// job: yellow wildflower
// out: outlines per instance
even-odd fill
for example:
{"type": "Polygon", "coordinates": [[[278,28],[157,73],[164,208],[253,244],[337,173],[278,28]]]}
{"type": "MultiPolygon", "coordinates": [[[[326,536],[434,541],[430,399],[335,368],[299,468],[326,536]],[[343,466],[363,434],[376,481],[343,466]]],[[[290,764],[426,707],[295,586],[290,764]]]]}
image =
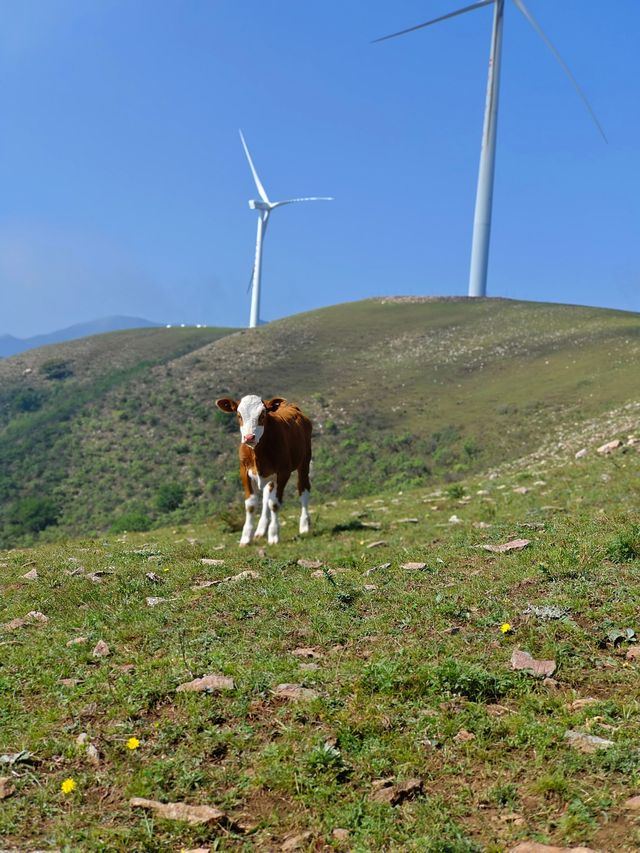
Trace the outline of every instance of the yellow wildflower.
{"type": "Polygon", "coordinates": [[[135,737],[130,737],[127,742],[126,745],[129,750],[133,750],[137,749],[140,745],[140,741],[135,737]]]}
{"type": "Polygon", "coordinates": [[[66,778],[61,784],[61,789],[64,794],[67,795],[73,792],[77,787],[76,781],[72,778],[66,778]]]}
{"type": "Polygon", "coordinates": [[[508,623],[503,623],[500,628],[501,632],[504,634],[510,633],[512,630],[512,626],[508,623]]]}

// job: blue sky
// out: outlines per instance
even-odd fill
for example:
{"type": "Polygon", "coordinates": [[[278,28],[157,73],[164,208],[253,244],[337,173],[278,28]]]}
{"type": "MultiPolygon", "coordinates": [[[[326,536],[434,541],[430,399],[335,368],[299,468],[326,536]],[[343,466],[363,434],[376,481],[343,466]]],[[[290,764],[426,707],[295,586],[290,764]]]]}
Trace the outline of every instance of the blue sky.
{"type": "MultiPolygon", "coordinates": [[[[371,39],[453,10],[467,0],[323,3],[210,0],[2,0],[0,41],[0,333],[28,336],[108,314],[131,314],[162,322],[246,325],[249,311],[248,283],[253,260],[256,220],[246,201],[256,194],[237,134],[241,126],[270,197],[333,195],[335,202],[290,206],[274,212],[265,244],[262,315],[267,320],[338,302],[388,294],[466,294],[492,9],[482,9],[393,41],[372,46],[371,39]]],[[[640,53],[640,5],[634,0],[603,4],[581,0],[525,0],[586,91],[609,138],[605,145],[580,101],[547,49],[511,2],[507,0],[489,284],[489,295],[596,305],[640,311],[640,53]]]]}

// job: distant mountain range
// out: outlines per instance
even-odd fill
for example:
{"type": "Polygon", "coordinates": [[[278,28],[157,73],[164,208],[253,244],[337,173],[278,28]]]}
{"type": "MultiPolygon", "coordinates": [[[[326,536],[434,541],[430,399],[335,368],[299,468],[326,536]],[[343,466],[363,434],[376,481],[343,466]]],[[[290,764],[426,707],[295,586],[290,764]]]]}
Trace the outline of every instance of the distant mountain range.
{"type": "Polygon", "coordinates": [[[160,324],[136,317],[120,316],[111,316],[77,324],[49,333],[21,339],[8,334],[0,336],[0,357],[8,357],[26,351],[51,344],[60,343],[102,333],[139,328],[158,327],[160,324]]]}

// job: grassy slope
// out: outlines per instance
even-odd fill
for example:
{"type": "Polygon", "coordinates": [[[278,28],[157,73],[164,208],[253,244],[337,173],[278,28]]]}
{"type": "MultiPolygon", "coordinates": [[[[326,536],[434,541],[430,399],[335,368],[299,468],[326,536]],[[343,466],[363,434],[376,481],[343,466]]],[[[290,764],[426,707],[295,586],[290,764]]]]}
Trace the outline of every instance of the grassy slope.
{"type": "MultiPolygon", "coordinates": [[[[102,390],[74,411],[67,425],[73,452],[61,466],[51,442],[24,443],[24,454],[11,466],[12,501],[37,490],[51,493],[63,510],[59,529],[77,533],[106,528],[119,514],[139,509],[161,522],[201,518],[238,499],[235,423],[214,412],[216,396],[252,392],[289,396],[309,411],[316,426],[314,488],[321,494],[359,495],[387,485],[428,485],[484,469],[495,462],[518,457],[563,425],[570,431],[586,420],[633,399],[640,357],[640,318],[633,314],[596,309],[496,300],[445,300],[407,301],[390,299],[348,304],[301,315],[229,336],[157,366],[136,372],[125,381],[102,390]],[[186,488],[184,505],[168,517],[154,508],[160,486],[174,481],[186,488]]],[[[44,537],[53,538],[59,531],[50,527],[44,537]]]]}
{"type": "MultiPolygon", "coordinates": [[[[142,375],[146,375],[156,366],[180,357],[228,334],[234,330],[213,328],[156,328],[109,333],[27,352],[0,362],[0,498],[2,505],[0,516],[0,545],[16,538],[8,522],[13,504],[22,497],[34,495],[50,497],[66,509],[62,521],[72,528],[74,518],[73,505],[89,504],[98,494],[89,469],[78,483],[71,478],[77,451],[76,433],[99,402],[115,392],[126,395],[126,389],[142,375]],[[47,367],[55,362],[62,365],[69,375],[63,379],[48,378],[47,367]]],[[[117,501],[122,499],[115,488],[110,499],[117,501]]],[[[89,420],[89,428],[95,428],[95,423],[89,420]]],[[[105,459],[98,463],[109,467],[105,459]]]]}
{"type": "Polygon", "coordinates": [[[32,750],[35,763],[15,767],[16,793],[2,803],[0,830],[5,846],[64,846],[65,851],[163,851],[213,844],[216,850],[277,851],[287,833],[312,833],[303,849],[406,850],[452,853],[506,850],[523,838],[623,852],[640,847],[640,822],[622,803],[640,790],[638,663],[624,658],[629,645],[612,646],[605,638],[611,628],[640,630],[640,558],[620,562],[625,536],[640,555],[638,499],[639,448],[599,458],[591,438],[587,458],[576,463],[569,451],[511,474],[468,478],[464,498],[418,489],[315,506],[313,536],[298,540],[294,507],[284,510],[283,542],[278,547],[237,549],[237,537],[219,521],[135,535],[72,542],[0,554],[1,622],[37,609],[49,617],[48,623],[0,634],[1,752],[32,750]],[[131,796],[214,805],[253,825],[250,832],[221,831],[150,819],[128,805],[131,796]],[[383,778],[399,781],[421,778],[425,794],[396,807],[370,801],[373,782],[383,778]],[[510,671],[508,663],[514,647],[557,661],[556,686],[510,671]],[[177,684],[208,672],[233,676],[236,688],[225,695],[175,694],[177,684]],[[615,745],[591,755],[574,751],[563,736],[570,728],[613,740],[615,745]],[[320,692],[319,699],[303,704],[280,702],[271,691],[283,682],[302,683],[320,692]],[[502,542],[524,535],[532,544],[520,553],[493,555],[476,548],[480,542],[502,542]],[[222,577],[248,569],[261,577],[193,592],[197,580],[222,577]],[[528,604],[566,607],[569,618],[547,621],[522,614],[528,604]],[[325,567],[344,569],[331,579],[296,565],[299,558],[320,559],[325,567]],[[83,731],[102,754],[99,766],[92,766],[76,740],[83,731]],[[293,649],[312,646],[318,668],[304,671],[293,649]],[[77,567],[108,571],[99,584],[67,572],[77,567]],[[111,656],[98,661],[90,652],[100,638],[110,644],[111,656]],[[59,786],[69,776],[78,782],[76,792],[65,798],[59,786]],[[401,568],[407,560],[425,562],[422,572],[401,568]],[[223,567],[204,566],[202,557],[224,558],[223,567]],[[347,843],[333,838],[336,827],[349,831],[347,843]],[[144,603],[149,595],[168,599],[152,608],[144,603]],[[577,698],[594,698],[593,704],[569,708],[577,698]],[[125,748],[131,735],[140,739],[139,750],[125,748]],[[163,579],[160,585],[145,579],[150,569],[163,579]],[[502,622],[512,623],[513,634],[501,634],[502,622]],[[80,679],[77,685],[63,686],[60,678],[80,679]],[[38,581],[21,578],[36,567],[38,581]],[[80,635],[87,643],[66,646],[80,635]]]}

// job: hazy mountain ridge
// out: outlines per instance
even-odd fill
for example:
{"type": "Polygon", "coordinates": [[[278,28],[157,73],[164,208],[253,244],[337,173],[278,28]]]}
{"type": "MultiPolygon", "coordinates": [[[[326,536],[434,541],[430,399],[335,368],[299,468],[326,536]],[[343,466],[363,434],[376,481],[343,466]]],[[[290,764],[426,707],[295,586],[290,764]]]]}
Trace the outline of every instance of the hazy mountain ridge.
{"type": "Polygon", "coordinates": [[[28,350],[98,334],[129,329],[158,327],[160,324],[141,318],[117,315],[77,324],[47,333],[25,338],[18,338],[10,334],[0,335],[0,357],[9,357],[28,350]]]}
{"type": "MultiPolygon", "coordinates": [[[[313,490],[321,495],[355,495],[378,490],[381,486],[430,485],[514,460],[538,448],[561,428],[573,429],[638,398],[636,374],[640,363],[640,316],[617,311],[490,299],[425,301],[369,300],[306,313],[254,329],[191,340],[181,355],[164,347],[173,330],[158,329],[101,336],[23,355],[0,364],[0,424],[0,455],[5,543],[16,529],[11,514],[28,495],[49,496],[60,510],[57,527],[49,527],[47,537],[62,529],[80,533],[104,528],[133,512],[144,523],[200,517],[241,503],[237,475],[237,432],[234,420],[216,412],[216,397],[249,393],[286,396],[302,405],[315,422],[313,490]],[[69,362],[74,376],[50,381],[42,372],[54,354],[69,362]],[[160,491],[178,486],[182,497],[168,518],[158,505],[160,491]],[[164,348],[162,357],[152,357],[154,347],[164,348]]],[[[289,502],[295,499],[295,488],[289,487],[289,502]]]]}

